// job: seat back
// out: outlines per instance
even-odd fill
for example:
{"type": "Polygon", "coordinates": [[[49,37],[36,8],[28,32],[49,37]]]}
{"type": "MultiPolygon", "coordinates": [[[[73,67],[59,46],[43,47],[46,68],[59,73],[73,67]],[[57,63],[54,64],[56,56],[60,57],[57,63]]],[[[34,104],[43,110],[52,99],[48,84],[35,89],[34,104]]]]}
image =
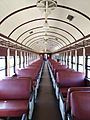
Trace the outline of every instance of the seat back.
{"type": "Polygon", "coordinates": [[[57,74],[57,78],[56,76],[57,81],[60,85],[60,87],[74,87],[77,86],[75,87],[80,86],[85,86],[85,79],[84,81],[85,76],[84,73],[74,71],[70,72],[72,71],[58,71],[57,74]]]}
{"type": "Polygon", "coordinates": [[[28,76],[26,77],[31,77],[31,78],[36,80],[38,76],[38,71],[36,69],[32,69],[26,68],[24,69],[16,70],[16,74],[19,76],[25,77],[28,76]]]}
{"type": "Polygon", "coordinates": [[[29,99],[30,95],[30,80],[24,79],[20,80],[16,79],[12,80],[14,79],[10,79],[6,80],[1,80],[0,83],[0,99],[3,100],[3,99],[8,100],[13,99],[11,100],[16,99],[14,100],[19,99],[29,99]]]}
{"type": "Polygon", "coordinates": [[[74,120],[90,120],[90,92],[84,92],[86,91],[83,92],[79,91],[77,92],[72,92],[70,96],[71,98],[70,97],[71,101],[71,115],[74,120]]]}
{"type": "Polygon", "coordinates": [[[69,112],[70,112],[71,107],[70,103],[71,105],[70,100],[70,95],[72,92],[79,91],[90,91],[90,87],[72,87],[68,89],[67,94],[66,107],[66,111],[69,112]]]}

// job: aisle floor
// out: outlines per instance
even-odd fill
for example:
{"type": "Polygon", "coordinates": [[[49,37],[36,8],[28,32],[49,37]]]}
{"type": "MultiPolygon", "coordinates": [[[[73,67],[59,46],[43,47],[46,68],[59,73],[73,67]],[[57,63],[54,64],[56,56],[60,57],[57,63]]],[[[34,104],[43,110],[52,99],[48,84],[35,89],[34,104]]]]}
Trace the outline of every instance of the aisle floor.
{"type": "Polygon", "coordinates": [[[54,93],[50,79],[48,70],[47,66],[47,62],[45,62],[45,64],[42,77],[40,85],[40,88],[36,103],[35,108],[35,109],[32,120],[62,120],[60,114],[58,106],[54,93]]]}

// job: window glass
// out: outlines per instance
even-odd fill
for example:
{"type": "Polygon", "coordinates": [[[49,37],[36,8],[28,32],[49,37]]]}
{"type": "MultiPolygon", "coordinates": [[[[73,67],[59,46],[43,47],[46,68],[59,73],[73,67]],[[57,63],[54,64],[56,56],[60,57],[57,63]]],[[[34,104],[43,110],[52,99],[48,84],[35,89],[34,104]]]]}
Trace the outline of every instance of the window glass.
{"type": "Polygon", "coordinates": [[[78,56],[78,70],[79,72],[83,72],[83,56],[78,56]]]}
{"type": "Polygon", "coordinates": [[[75,56],[73,56],[73,63],[75,63],[75,56]]]}
{"type": "Polygon", "coordinates": [[[79,64],[82,64],[83,66],[83,56],[79,56],[79,64]]]}
{"type": "Polygon", "coordinates": [[[72,67],[75,71],[76,69],[75,58],[75,56],[73,56],[72,59],[72,67]]]}
{"type": "Polygon", "coordinates": [[[69,56],[69,66],[71,69],[71,56],[69,56]]]}
{"type": "Polygon", "coordinates": [[[19,59],[20,61],[19,56],[17,56],[17,68],[19,68],[20,64],[19,66],[20,62],[19,59]]]}
{"type": "Polygon", "coordinates": [[[90,79],[90,67],[88,67],[87,70],[87,78],[90,79]]]}
{"type": "Polygon", "coordinates": [[[87,66],[90,66],[90,57],[88,57],[87,66]]]}
{"type": "Polygon", "coordinates": [[[3,71],[0,71],[0,80],[4,78],[5,78],[5,70],[1,70],[3,71]]]}
{"type": "Polygon", "coordinates": [[[0,79],[4,78],[5,76],[5,69],[6,71],[5,66],[6,66],[5,63],[5,56],[0,56],[0,79]]]}
{"type": "Polygon", "coordinates": [[[5,57],[4,56],[0,56],[0,70],[5,69],[5,57]]]}
{"type": "Polygon", "coordinates": [[[83,72],[83,65],[78,65],[78,70],[79,72],[83,72]]]}
{"type": "Polygon", "coordinates": [[[23,56],[21,56],[21,68],[23,68],[23,63],[24,59],[23,61],[23,56]]]}
{"type": "Polygon", "coordinates": [[[10,56],[9,59],[10,57],[10,75],[11,77],[14,73],[14,56],[10,56]]]}
{"type": "Polygon", "coordinates": [[[87,59],[86,71],[87,69],[86,74],[87,72],[86,76],[90,81],[90,55],[89,57],[88,55],[86,61],[87,59]]]}
{"type": "Polygon", "coordinates": [[[76,66],[77,65],[73,64],[73,69],[76,70],[76,66]]]}

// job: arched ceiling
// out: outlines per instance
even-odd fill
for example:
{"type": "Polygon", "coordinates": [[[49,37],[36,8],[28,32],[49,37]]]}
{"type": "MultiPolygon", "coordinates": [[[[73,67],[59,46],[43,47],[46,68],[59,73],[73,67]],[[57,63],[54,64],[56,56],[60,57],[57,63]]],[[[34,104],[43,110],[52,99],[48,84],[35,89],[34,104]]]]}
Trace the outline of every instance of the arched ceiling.
{"type": "Polygon", "coordinates": [[[76,1],[70,0],[57,0],[57,6],[54,11],[53,9],[47,19],[49,26],[49,30],[48,28],[47,33],[45,37],[45,31],[43,27],[45,21],[45,17],[43,13],[38,9],[36,4],[37,2],[37,0],[0,0],[0,33],[15,41],[17,44],[17,42],[37,52],[55,52],[59,50],[63,47],[72,43],[90,34],[90,0],[74,0],[76,1]],[[71,21],[66,17],[69,15],[73,16],[73,20],[71,21]]]}

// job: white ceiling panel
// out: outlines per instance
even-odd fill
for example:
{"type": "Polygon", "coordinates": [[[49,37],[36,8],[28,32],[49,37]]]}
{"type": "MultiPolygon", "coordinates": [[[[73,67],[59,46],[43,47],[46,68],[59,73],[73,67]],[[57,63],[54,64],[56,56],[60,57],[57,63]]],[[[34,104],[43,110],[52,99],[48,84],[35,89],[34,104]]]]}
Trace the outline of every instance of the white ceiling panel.
{"type": "MultiPolygon", "coordinates": [[[[5,36],[12,39],[13,40],[17,43],[18,41],[22,46],[22,44],[31,49],[32,47],[33,51],[41,52],[39,51],[48,52],[55,52],[59,50],[63,47],[72,43],[90,34],[90,0],[74,0],[76,1],[70,0],[57,0],[57,6],[54,11],[53,9],[48,17],[45,17],[45,14],[41,13],[41,12],[37,7],[37,1],[39,0],[0,0],[0,33],[5,36]],[[47,31],[47,35],[48,39],[47,42],[47,46],[45,43],[45,31],[43,27],[46,19],[50,28],[47,31]],[[74,18],[71,20],[66,18],[69,15],[74,18]]],[[[50,1],[54,1],[52,0],[47,0],[50,1]]],[[[49,8],[45,10],[47,11],[49,8]]],[[[41,0],[44,1],[46,0],[41,0]]]]}

